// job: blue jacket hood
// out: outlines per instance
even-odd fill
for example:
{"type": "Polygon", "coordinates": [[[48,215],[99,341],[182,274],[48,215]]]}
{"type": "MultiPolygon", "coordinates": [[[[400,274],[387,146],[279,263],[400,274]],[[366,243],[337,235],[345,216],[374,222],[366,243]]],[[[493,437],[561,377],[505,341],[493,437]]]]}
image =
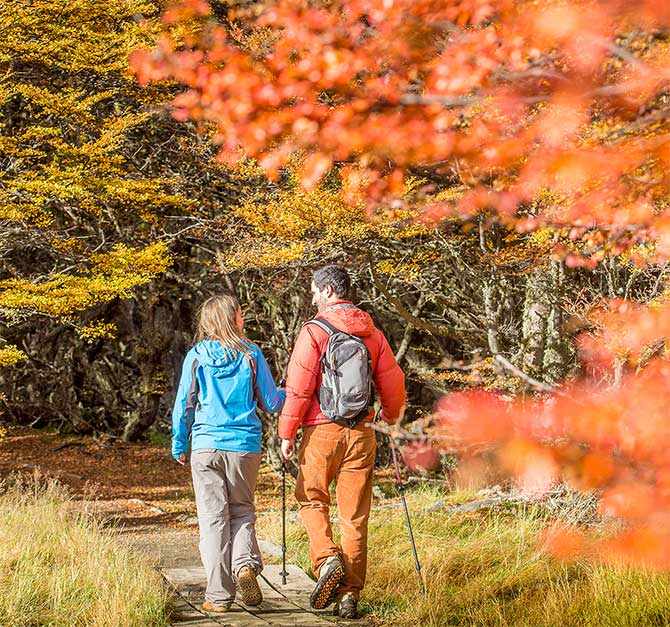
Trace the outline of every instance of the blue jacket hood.
{"type": "Polygon", "coordinates": [[[200,366],[204,368],[213,377],[218,378],[222,378],[234,376],[238,371],[244,359],[244,354],[238,350],[225,349],[218,340],[203,340],[194,346],[193,350],[200,366]]]}

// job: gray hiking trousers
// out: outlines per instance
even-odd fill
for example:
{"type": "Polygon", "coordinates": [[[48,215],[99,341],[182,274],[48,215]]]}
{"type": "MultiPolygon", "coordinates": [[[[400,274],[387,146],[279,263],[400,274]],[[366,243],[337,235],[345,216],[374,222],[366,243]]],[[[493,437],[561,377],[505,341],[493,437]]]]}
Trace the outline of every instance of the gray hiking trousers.
{"type": "Polygon", "coordinates": [[[261,458],[260,454],[206,449],[196,449],[191,456],[191,468],[195,494],[200,534],[200,552],[207,579],[206,600],[219,605],[229,605],[235,598],[235,582],[234,577],[243,566],[249,565],[259,574],[263,567],[255,531],[256,515],[254,501],[254,495],[261,458]]]}

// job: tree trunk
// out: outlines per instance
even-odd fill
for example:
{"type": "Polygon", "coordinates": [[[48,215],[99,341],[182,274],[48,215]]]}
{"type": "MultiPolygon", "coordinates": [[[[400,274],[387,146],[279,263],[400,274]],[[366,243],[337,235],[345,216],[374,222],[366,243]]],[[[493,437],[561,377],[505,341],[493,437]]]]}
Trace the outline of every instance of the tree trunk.
{"type": "Polygon", "coordinates": [[[522,318],[522,347],[517,356],[517,364],[522,371],[531,376],[549,384],[558,384],[569,372],[574,353],[570,339],[563,336],[563,311],[561,305],[563,278],[563,265],[559,262],[550,262],[549,265],[536,269],[528,276],[522,318]]]}
{"type": "Polygon", "coordinates": [[[125,426],[123,434],[123,441],[136,441],[155,423],[158,416],[161,399],[165,393],[167,380],[163,362],[172,345],[174,336],[171,332],[173,318],[167,302],[161,299],[159,286],[153,284],[146,298],[136,309],[140,309],[140,345],[137,352],[140,372],[139,406],[135,412],[131,413],[125,426]]]}

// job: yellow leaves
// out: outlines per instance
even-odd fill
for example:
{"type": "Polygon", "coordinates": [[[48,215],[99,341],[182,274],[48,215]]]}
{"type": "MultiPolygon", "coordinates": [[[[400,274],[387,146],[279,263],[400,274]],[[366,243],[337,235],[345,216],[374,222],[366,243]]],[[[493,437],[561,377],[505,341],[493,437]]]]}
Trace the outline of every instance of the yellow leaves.
{"type": "Polygon", "coordinates": [[[25,205],[17,203],[8,202],[6,194],[0,192],[0,220],[4,220],[22,222],[41,228],[45,228],[49,226],[53,223],[53,217],[51,213],[41,207],[32,205],[25,205]]]}
{"type": "Polygon", "coordinates": [[[653,309],[659,309],[667,306],[670,302],[670,284],[666,284],[662,292],[646,304],[653,309]]]}
{"type": "Polygon", "coordinates": [[[304,241],[295,241],[285,245],[267,240],[257,240],[250,245],[246,241],[235,248],[220,260],[224,266],[231,269],[262,267],[279,267],[301,259],[305,256],[308,244],[304,241]]]}
{"type": "Polygon", "coordinates": [[[65,252],[76,253],[83,254],[84,248],[81,241],[75,238],[65,238],[61,239],[57,238],[52,238],[49,243],[53,249],[65,252]]]}
{"type": "MultiPolygon", "coordinates": [[[[95,134],[89,137],[80,131],[75,141],[65,142],[60,129],[46,126],[31,126],[22,133],[15,136],[0,136],[0,152],[19,158],[20,170],[0,174],[3,185],[0,191],[0,218],[22,221],[40,227],[49,226],[52,222],[51,212],[46,209],[55,200],[64,201],[92,215],[99,215],[104,207],[134,207],[141,219],[155,223],[155,208],[169,205],[188,206],[193,201],[162,191],[175,182],[169,179],[157,178],[132,179],[128,176],[125,159],[120,151],[128,140],[126,134],[148,120],[149,113],[138,113],[109,118],[96,124],[95,134]]],[[[58,94],[52,94],[51,99],[58,100],[58,94]]]]}
{"type": "Polygon", "coordinates": [[[552,228],[541,228],[531,233],[527,240],[530,247],[543,249],[553,245],[556,234],[556,230],[552,228]]]}
{"type": "Polygon", "coordinates": [[[376,264],[376,269],[383,274],[394,276],[410,281],[416,280],[420,277],[422,270],[426,267],[439,261],[441,257],[437,251],[427,250],[423,251],[414,251],[412,255],[401,258],[390,258],[382,260],[376,264]]]}
{"type": "Polygon", "coordinates": [[[99,339],[113,339],[117,330],[115,323],[105,323],[104,321],[96,320],[98,321],[93,321],[83,326],[78,329],[78,336],[90,344],[99,339]]]}
{"type": "Polygon", "coordinates": [[[94,271],[101,274],[122,276],[127,273],[134,274],[147,279],[153,278],[164,272],[173,263],[165,242],[159,242],[142,249],[134,249],[124,244],[117,244],[111,252],[91,256],[91,260],[96,266],[94,271]]]}
{"type": "Polygon", "coordinates": [[[136,21],[134,16],[143,15],[149,17],[157,14],[156,3],[136,0],[0,0],[0,22],[3,26],[3,36],[0,42],[0,63],[45,63],[55,65],[68,72],[122,72],[128,68],[128,55],[132,50],[148,41],[151,25],[136,21]]]}
{"type": "Polygon", "coordinates": [[[326,230],[334,234],[341,232],[343,228],[349,228],[352,222],[362,222],[364,218],[363,208],[357,207],[349,207],[338,193],[321,187],[307,192],[299,188],[280,191],[269,198],[263,195],[253,197],[246,201],[234,213],[253,226],[262,234],[287,238],[300,238],[313,229],[326,230]]]}
{"type": "Polygon", "coordinates": [[[40,126],[31,126],[23,132],[7,136],[0,135],[0,153],[12,156],[26,158],[34,157],[43,158],[47,155],[43,145],[51,146],[62,145],[61,134],[60,129],[48,126],[44,127],[40,126]]]}
{"type": "Polygon", "coordinates": [[[65,87],[56,92],[27,83],[17,82],[14,86],[13,91],[28,101],[38,105],[40,109],[33,109],[30,116],[37,119],[52,116],[75,118],[79,121],[93,122],[94,120],[91,110],[96,104],[113,97],[117,94],[117,90],[109,90],[97,92],[91,94],[85,89],[65,87]]]}
{"type": "MultiPolygon", "coordinates": [[[[13,365],[27,358],[26,354],[15,346],[11,345],[6,345],[0,348],[0,367],[9,366],[13,365]]],[[[5,435],[0,428],[0,439],[5,435]]]]}
{"type": "MultiPolygon", "coordinates": [[[[306,190],[292,177],[293,184],[282,189],[253,194],[233,212],[252,229],[237,231],[244,233],[237,245],[221,259],[224,266],[233,268],[254,267],[275,267],[311,258],[340,246],[365,247],[364,241],[374,239],[399,239],[416,237],[429,233],[432,229],[416,220],[418,211],[404,209],[392,210],[371,220],[362,203],[352,205],[348,203],[336,177],[330,174],[315,189],[306,190]]],[[[261,176],[262,172],[254,160],[242,160],[235,167],[234,175],[261,176]]],[[[406,183],[406,193],[411,194],[424,184],[423,180],[410,178],[406,183]]],[[[289,174],[300,171],[304,161],[298,160],[289,165],[289,174]]]]}
{"type": "Polygon", "coordinates": [[[166,381],[165,377],[163,373],[158,373],[153,378],[150,384],[142,386],[142,393],[146,395],[152,395],[161,396],[167,393],[170,389],[170,383],[166,381]]]}
{"type": "Polygon", "coordinates": [[[165,243],[160,242],[141,249],[133,249],[124,245],[118,245],[109,253],[92,255],[91,260],[93,267],[88,274],[77,275],[57,274],[51,276],[48,280],[36,283],[23,279],[11,279],[0,282],[0,308],[14,310],[37,312],[54,316],[62,316],[88,308],[116,297],[121,298],[128,298],[132,296],[132,289],[148,282],[166,270],[172,262],[165,243]]]}

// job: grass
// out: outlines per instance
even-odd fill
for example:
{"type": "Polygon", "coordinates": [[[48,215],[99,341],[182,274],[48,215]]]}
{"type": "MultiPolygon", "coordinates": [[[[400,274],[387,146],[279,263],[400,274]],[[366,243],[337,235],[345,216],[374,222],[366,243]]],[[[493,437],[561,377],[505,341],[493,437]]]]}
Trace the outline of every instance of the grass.
{"type": "MultiPolygon", "coordinates": [[[[384,625],[421,625],[427,627],[465,626],[530,627],[648,627],[670,624],[670,575],[620,567],[604,566],[584,560],[568,563],[558,561],[542,549],[541,538],[548,525],[554,524],[545,511],[533,506],[455,514],[442,510],[425,514],[426,506],[446,497],[435,490],[426,488],[408,493],[407,498],[421,564],[427,585],[427,594],[420,595],[402,507],[387,507],[372,511],[369,533],[368,577],[361,608],[384,625]]],[[[300,522],[294,521],[288,527],[289,558],[309,571],[308,540],[300,522]]],[[[259,533],[279,544],[281,528],[278,513],[265,513],[259,519],[259,533]]],[[[472,494],[450,494],[446,501],[454,503],[469,499],[472,494]]]]}
{"type": "Polygon", "coordinates": [[[168,625],[168,597],[161,583],[160,576],[143,560],[119,545],[113,535],[83,513],[74,511],[72,502],[63,488],[54,482],[43,484],[33,481],[15,481],[0,485],[0,627],[163,627],[168,625]]]}

